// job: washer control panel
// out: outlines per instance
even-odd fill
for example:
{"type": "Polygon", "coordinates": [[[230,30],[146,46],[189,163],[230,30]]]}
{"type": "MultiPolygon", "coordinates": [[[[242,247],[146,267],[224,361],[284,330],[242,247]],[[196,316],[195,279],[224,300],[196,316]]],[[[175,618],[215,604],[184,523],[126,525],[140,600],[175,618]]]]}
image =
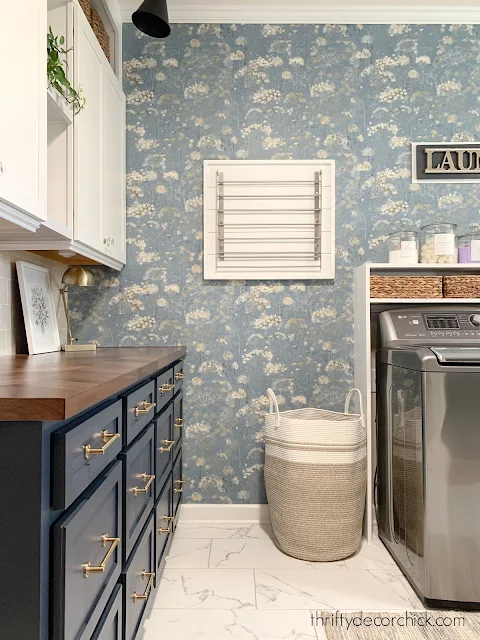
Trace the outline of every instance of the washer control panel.
{"type": "Polygon", "coordinates": [[[391,342],[410,343],[441,344],[453,342],[458,343],[480,343],[480,308],[450,307],[449,308],[429,307],[390,310],[380,314],[380,332],[382,347],[391,342]]]}

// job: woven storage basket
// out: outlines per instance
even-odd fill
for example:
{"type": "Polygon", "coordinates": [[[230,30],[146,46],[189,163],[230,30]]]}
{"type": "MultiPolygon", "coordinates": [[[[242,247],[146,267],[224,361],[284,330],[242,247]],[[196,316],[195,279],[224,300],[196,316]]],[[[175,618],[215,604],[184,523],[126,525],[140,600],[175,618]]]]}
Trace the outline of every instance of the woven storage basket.
{"type": "Polygon", "coordinates": [[[335,561],[349,556],[357,551],[361,541],[367,478],[366,437],[360,391],[354,389],[347,395],[344,414],[317,409],[302,409],[280,412],[273,390],[267,390],[270,401],[270,413],[265,416],[265,483],[272,526],[279,547],[287,554],[300,559],[311,561],[335,561]],[[360,414],[349,414],[349,404],[354,392],[360,395],[360,414]]]}
{"type": "Polygon", "coordinates": [[[99,14],[93,7],[91,13],[90,23],[93,30],[108,60],[110,61],[110,39],[99,14]]]}
{"type": "Polygon", "coordinates": [[[444,276],[443,280],[444,290],[444,297],[449,298],[480,298],[480,276],[474,275],[468,275],[452,276],[444,276]]]}
{"type": "Polygon", "coordinates": [[[442,276],[371,276],[370,283],[370,296],[373,298],[442,298],[443,289],[442,276]]]}
{"type": "Polygon", "coordinates": [[[89,20],[90,23],[91,15],[91,11],[90,0],[79,0],[79,3],[88,20],[89,20]]]}

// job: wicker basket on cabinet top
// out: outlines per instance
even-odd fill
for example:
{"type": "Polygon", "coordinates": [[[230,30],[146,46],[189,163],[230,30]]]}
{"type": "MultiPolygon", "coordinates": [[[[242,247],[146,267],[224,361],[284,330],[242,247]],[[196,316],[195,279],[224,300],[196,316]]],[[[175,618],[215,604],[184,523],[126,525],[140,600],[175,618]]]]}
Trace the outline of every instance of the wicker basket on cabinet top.
{"type": "Polygon", "coordinates": [[[90,22],[91,16],[91,11],[90,0],[79,0],[79,3],[89,22],[90,22]]]}
{"type": "Polygon", "coordinates": [[[444,276],[443,280],[444,290],[444,297],[449,298],[480,298],[480,275],[450,275],[448,276],[444,276]]]}
{"type": "Polygon", "coordinates": [[[443,290],[442,276],[371,276],[370,283],[370,298],[442,298],[443,290]]]}
{"type": "Polygon", "coordinates": [[[93,7],[91,10],[90,23],[93,30],[108,60],[110,61],[110,39],[108,34],[105,28],[102,20],[98,12],[93,7]]]}

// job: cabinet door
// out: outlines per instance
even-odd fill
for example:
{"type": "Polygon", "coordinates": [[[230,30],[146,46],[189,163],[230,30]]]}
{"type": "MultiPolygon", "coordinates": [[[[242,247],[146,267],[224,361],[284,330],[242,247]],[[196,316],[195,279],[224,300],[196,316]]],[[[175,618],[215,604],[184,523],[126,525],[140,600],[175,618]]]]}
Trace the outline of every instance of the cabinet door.
{"type": "Polygon", "coordinates": [[[126,220],[125,197],[125,98],[111,69],[104,64],[103,93],[103,228],[102,240],[104,253],[125,262],[125,224],[126,220]]]}
{"type": "Polygon", "coordinates": [[[87,104],[74,119],[74,239],[92,248],[102,251],[102,203],[103,199],[102,174],[102,83],[103,76],[101,48],[81,8],[75,5],[74,56],[74,79],[76,88],[81,87],[87,104]]]}
{"type": "Polygon", "coordinates": [[[0,83],[1,87],[0,112],[0,210],[3,201],[42,220],[46,220],[46,137],[47,133],[46,90],[46,41],[47,27],[46,0],[26,0],[20,4],[13,2],[2,2],[0,24],[0,83]]]}

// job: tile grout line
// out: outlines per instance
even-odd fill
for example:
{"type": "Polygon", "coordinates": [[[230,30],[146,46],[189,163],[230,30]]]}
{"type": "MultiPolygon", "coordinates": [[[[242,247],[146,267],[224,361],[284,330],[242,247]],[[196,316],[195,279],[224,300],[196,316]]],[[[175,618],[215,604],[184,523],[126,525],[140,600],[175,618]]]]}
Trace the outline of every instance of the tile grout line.
{"type": "Polygon", "coordinates": [[[253,574],[254,587],[255,605],[255,610],[258,610],[257,595],[256,578],[255,571],[257,570],[253,569],[252,568],[253,574]]]}

